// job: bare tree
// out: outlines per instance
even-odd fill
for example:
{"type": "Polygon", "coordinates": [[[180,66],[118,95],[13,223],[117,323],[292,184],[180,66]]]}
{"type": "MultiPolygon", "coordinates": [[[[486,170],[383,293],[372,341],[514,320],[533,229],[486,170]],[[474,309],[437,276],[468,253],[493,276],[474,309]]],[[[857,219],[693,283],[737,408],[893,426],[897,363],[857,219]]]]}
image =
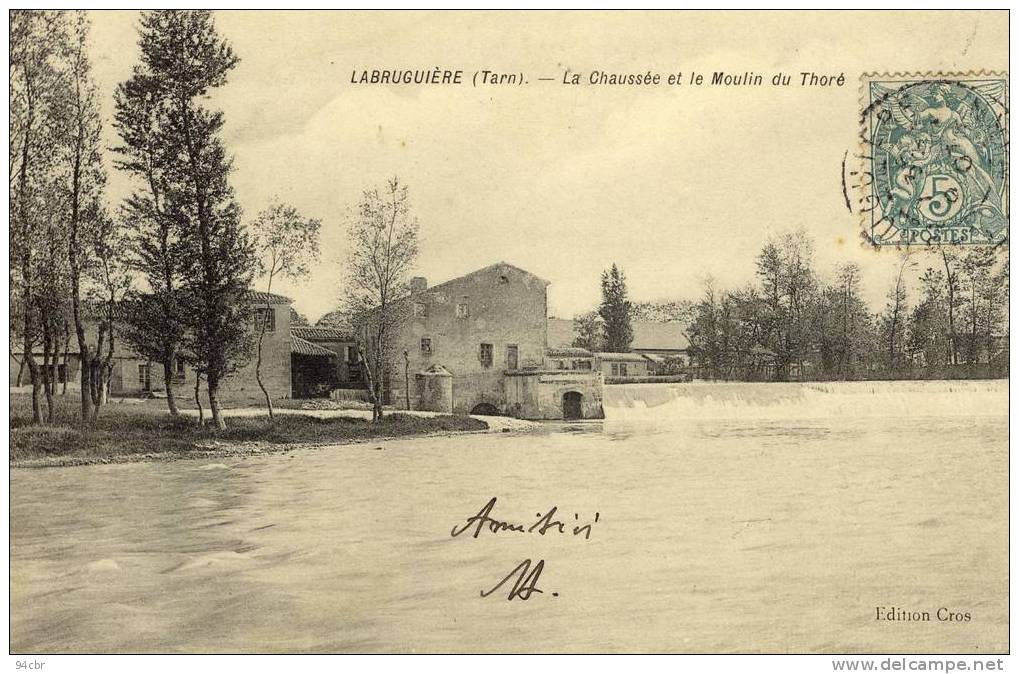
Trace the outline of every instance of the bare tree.
{"type": "Polygon", "coordinates": [[[293,206],[275,202],[255,219],[252,229],[263,275],[266,280],[266,297],[263,315],[258,323],[259,327],[256,350],[256,379],[265,399],[270,419],[274,418],[272,399],[262,379],[261,372],[263,343],[268,323],[268,316],[273,310],[270,299],[274,280],[281,278],[294,280],[307,278],[309,271],[309,264],[319,258],[319,233],[322,223],[316,219],[303,217],[293,206]]]}
{"type": "Polygon", "coordinates": [[[62,179],[66,200],[67,240],[66,244],[72,316],[81,362],[81,422],[88,423],[95,419],[103,397],[94,395],[104,386],[103,368],[96,365],[106,357],[101,353],[102,340],[108,340],[106,346],[112,344],[112,322],[107,326],[100,316],[86,316],[85,296],[91,293],[100,303],[106,295],[107,271],[113,279],[115,261],[108,259],[120,244],[109,240],[120,233],[105,215],[101,201],[106,178],[101,161],[101,120],[98,92],[93,80],[88,56],[89,22],[84,12],[78,11],[74,15],[69,27],[65,95],[62,100],[62,122],[59,126],[62,158],[62,179]],[[102,326],[97,335],[100,341],[94,350],[87,341],[86,318],[97,319],[102,326]]]}
{"type": "Polygon", "coordinates": [[[887,346],[887,367],[890,373],[901,369],[903,362],[902,352],[904,347],[908,310],[905,277],[905,271],[912,266],[911,255],[907,248],[901,255],[895,281],[887,296],[887,303],[883,312],[880,317],[880,329],[883,340],[887,346]]]}
{"type": "Polygon", "coordinates": [[[418,224],[410,211],[407,188],[395,177],[388,181],[384,190],[373,189],[365,190],[356,214],[349,223],[350,250],[347,262],[346,307],[353,320],[358,349],[363,363],[373,407],[373,422],[383,419],[384,381],[389,374],[393,353],[392,337],[408,313],[406,301],[408,273],[416,259],[418,248],[418,224]]]}
{"type": "Polygon", "coordinates": [[[37,295],[42,284],[39,275],[46,238],[42,214],[54,212],[52,177],[57,160],[54,128],[57,117],[56,101],[61,84],[59,64],[65,36],[64,13],[58,11],[12,10],[10,14],[10,78],[9,209],[11,224],[11,268],[18,271],[12,275],[12,299],[19,304],[21,342],[23,363],[27,365],[32,385],[33,423],[42,423],[41,397],[43,390],[42,373],[33,350],[40,339],[40,320],[37,295]]]}

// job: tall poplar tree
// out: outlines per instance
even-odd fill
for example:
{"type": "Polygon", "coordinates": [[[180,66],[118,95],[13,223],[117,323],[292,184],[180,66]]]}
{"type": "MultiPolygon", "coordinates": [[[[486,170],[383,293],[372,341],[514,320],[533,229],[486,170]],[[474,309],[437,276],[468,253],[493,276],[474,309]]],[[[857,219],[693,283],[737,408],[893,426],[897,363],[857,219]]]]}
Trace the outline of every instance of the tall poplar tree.
{"type": "Polygon", "coordinates": [[[633,334],[631,322],[631,305],[629,301],[624,273],[613,263],[610,269],[603,272],[601,280],[602,301],[598,312],[603,321],[604,347],[607,352],[628,352],[633,338],[633,334]]]}
{"type": "Polygon", "coordinates": [[[129,206],[138,217],[151,219],[142,237],[157,260],[169,261],[176,266],[169,274],[153,269],[154,291],[188,301],[187,309],[178,313],[180,305],[168,302],[166,318],[183,340],[196,369],[204,374],[214,423],[219,429],[226,428],[218,399],[220,383],[250,356],[250,311],[245,298],[257,262],[251,240],[239,221],[241,213],[228,180],[232,168],[220,135],[225,121],[221,111],[209,109],[206,102],[209,92],[226,84],[228,74],[239,61],[226,41],[218,35],[211,11],[156,10],[143,13],[140,38],[141,60],[129,80],[119,88],[118,120],[125,149],[125,168],[147,182],[147,193],[129,206]],[[164,229],[171,231],[164,257],[162,239],[164,229]],[[180,282],[170,290],[173,274],[179,274],[180,282]]]}

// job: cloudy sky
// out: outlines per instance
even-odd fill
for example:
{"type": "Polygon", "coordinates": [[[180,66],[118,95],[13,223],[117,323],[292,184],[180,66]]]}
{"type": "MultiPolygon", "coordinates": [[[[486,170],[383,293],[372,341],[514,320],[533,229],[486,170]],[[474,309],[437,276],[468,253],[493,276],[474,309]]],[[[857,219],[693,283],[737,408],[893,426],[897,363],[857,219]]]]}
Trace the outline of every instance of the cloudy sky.
{"type": "MultiPolygon", "coordinates": [[[[710,274],[729,287],[747,282],[753,275],[753,257],[770,234],[801,228],[813,238],[822,275],[844,260],[862,264],[868,300],[878,308],[894,273],[894,253],[869,251],[858,244],[859,217],[845,209],[841,183],[842,155],[856,144],[861,72],[1007,70],[1007,13],[953,14],[926,11],[912,14],[739,14],[594,14],[218,12],[216,24],[242,61],[210,103],[226,112],[225,143],[235,159],[234,187],[249,220],[276,195],[323,222],[323,257],[306,283],[280,286],[312,320],[333,307],[340,293],[347,218],[363,190],[397,174],[407,184],[423,237],[417,271],[434,284],[502,259],[550,280],[550,311],[566,318],[597,304],[599,272],[614,262],[625,270],[633,299],[695,298],[702,278],[710,274]],[[565,69],[586,75],[596,69],[608,72],[725,73],[793,74],[793,87],[575,87],[561,84],[565,69]],[[351,71],[378,68],[435,69],[464,69],[468,81],[477,69],[524,74],[530,84],[512,87],[368,86],[350,84],[351,71]],[[844,87],[796,87],[801,71],[846,75],[844,87]]],[[[113,89],[136,64],[138,12],[92,12],[94,67],[111,117],[113,89]]],[[[111,197],[118,200],[131,188],[120,175],[111,176],[111,197]]]]}

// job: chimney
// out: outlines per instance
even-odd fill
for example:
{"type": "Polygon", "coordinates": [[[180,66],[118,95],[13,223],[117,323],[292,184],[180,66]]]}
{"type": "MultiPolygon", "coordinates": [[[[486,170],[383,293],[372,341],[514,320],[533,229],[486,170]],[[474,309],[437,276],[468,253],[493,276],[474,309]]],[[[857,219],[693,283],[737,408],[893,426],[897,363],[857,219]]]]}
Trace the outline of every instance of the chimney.
{"type": "Polygon", "coordinates": [[[424,292],[427,288],[427,281],[425,277],[416,276],[410,279],[409,286],[410,291],[415,294],[424,292]]]}

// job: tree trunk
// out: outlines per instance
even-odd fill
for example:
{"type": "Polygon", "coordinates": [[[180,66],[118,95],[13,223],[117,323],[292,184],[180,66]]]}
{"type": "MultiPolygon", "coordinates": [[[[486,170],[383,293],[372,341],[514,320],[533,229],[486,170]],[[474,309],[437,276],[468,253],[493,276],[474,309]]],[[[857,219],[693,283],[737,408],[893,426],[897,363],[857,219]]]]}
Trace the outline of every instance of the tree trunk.
{"type": "Polygon", "coordinates": [[[207,388],[211,412],[214,425],[217,430],[226,430],[225,420],[219,405],[218,396],[218,387],[219,383],[217,378],[210,376],[207,379],[207,388]]]}
{"type": "Polygon", "coordinates": [[[51,331],[51,325],[47,321],[43,327],[44,334],[43,341],[42,386],[46,401],[47,408],[46,413],[46,423],[53,423],[54,417],[53,384],[52,380],[53,366],[53,353],[51,331]]]}
{"type": "Polygon", "coordinates": [[[39,368],[33,352],[32,333],[32,323],[26,307],[24,347],[24,353],[23,360],[28,366],[32,388],[32,398],[33,424],[42,424],[42,417],[40,395],[40,377],[39,368]]]}
{"type": "MultiPolygon", "coordinates": [[[[266,313],[261,322],[257,345],[257,353],[255,373],[257,382],[265,398],[267,408],[270,421],[274,421],[274,411],[271,397],[263,382],[261,375],[262,353],[263,344],[269,313],[272,309],[267,296],[265,307],[266,313]]],[[[271,292],[272,280],[271,275],[268,282],[268,287],[267,292],[271,292]]]]}
{"type": "Polygon", "coordinates": [[[62,383],[62,390],[61,395],[66,397],[69,377],[69,362],[70,334],[66,322],[65,323],[64,347],[63,358],[64,375],[62,383]]]}
{"type": "Polygon", "coordinates": [[[200,389],[201,375],[196,369],[196,376],[194,390],[194,400],[195,400],[198,412],[198,423],[199,427],[204,426],[204,410],[200,398],[200,389]]]}
{"type": "Polygon", "coordinates": [[[376,387],[376,379],[371,362],[368,358],[364,348],[359,342],[357,345],[363,367],[363,371],[367,380],[367,388],[372,404],[372,422],[374,423],[382,419],[382,407],[379,392],[380,387],[376,387]]]}
{"type": "Polygon", "coordinates": [[[168,409],[171,416],[175,418],[179,416],[179,411],[176,402],[174,390],[173,377],[174,376],[173,365],[175,357],[171,351],[167,358],[165,358],[163,364],[165,389],[166,393],[168,409]]]}

